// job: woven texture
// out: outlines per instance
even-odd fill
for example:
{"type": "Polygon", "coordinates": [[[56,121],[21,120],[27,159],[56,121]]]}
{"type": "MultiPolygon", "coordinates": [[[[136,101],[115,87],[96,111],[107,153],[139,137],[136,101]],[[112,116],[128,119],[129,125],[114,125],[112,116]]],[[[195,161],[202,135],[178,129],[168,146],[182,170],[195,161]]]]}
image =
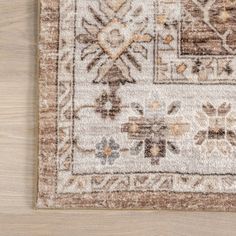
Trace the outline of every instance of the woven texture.
{"type": "Polygon", "coordinates": [[[40,0],[39,84],[39,165],[37,207],[42,208],[111,208],[212,210],[236,211],[236,14],[236,0],[145,0],[40,0]]]}

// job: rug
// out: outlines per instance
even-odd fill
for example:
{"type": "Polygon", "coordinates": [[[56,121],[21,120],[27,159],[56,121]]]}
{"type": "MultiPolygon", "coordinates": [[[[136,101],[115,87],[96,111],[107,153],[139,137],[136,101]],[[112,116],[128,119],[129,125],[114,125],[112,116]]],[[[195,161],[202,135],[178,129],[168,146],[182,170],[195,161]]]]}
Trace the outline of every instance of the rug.
{"type": "Polygon", "coordinates": [[[236,211],[236,0],[65,0],[40,0],[39,78],[39,140],[37,208],[83,208],[144,209],[207,210],[236,211]]]}

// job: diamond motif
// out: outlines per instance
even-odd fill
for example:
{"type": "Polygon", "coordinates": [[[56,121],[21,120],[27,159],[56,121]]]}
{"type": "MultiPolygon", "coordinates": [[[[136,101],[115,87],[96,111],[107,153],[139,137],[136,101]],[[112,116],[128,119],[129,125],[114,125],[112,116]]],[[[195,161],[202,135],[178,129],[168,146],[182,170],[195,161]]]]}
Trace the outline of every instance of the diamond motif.
{"type": "Polygon", "coordinates": [[[98,36],[98,40],[99,44],[110,57],[114,60],[116,60],[127,48],[134,40],[135,36],[134,32],[131,31],[129,27],[115,18],[104,28],[99,32],[98,36]]]}

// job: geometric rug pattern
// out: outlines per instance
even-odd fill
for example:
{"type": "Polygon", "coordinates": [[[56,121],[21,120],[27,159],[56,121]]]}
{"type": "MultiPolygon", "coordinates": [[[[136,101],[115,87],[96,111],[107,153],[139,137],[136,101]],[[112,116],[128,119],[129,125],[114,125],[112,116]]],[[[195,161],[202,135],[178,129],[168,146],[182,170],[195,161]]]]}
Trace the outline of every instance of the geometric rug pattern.
{"type": "Polygon", "coordinates": [[[40,0],[39,62],[39,151],[37,208],[81,208],[211,210],[232,211],[236,210],[236,2],[219,0],[149,0],[143,1],[133,0],[40,0]]]}

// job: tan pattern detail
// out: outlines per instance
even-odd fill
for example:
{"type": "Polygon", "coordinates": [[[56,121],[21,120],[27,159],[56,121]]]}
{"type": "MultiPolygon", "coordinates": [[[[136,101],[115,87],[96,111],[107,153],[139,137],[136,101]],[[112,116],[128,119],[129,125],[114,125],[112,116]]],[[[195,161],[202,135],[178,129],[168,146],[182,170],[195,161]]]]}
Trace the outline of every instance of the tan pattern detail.
{"type": "Polygon", "coordinates": [[[231,1],[215,0],[208,0],[204,1],[196,0],[179,0],[175,1],[156,1],[156,8],[155,13],[156,29],[157,33],[155,43],[156,58],[155,65],[155,74],[154,83],[162,84],[235,84],[235,74],[236,56],[235,45],[235,20],[236,12],[235,3],[231,1]]]}
{"type": "MultiPolygon", "coordinates": [[[[140,117],[135,117],[129,118],[129,122],[122,125],[121,132],[128,132],[128,138],[132,140],[140,140],[132,147],[131,151],[133,155],[138,155],[143,148],[145,158],[151,158],[151,165],[159,165],[160,159],[165,157],[167,150],[175,154],[180,154],[180,150],[178,146],[175,141],[183,136],[189,129],[189,123],[183,121],[180,117],[178,122],[176,119],[171,120],[166,117],[148,118],[142,116],[140,117]]],[[[179,101],[173,101],[168,107],[167,115],[171,116],[179,112],[181,105],[179,101]]]]}
{"type": "Polygon", "coordinates": [[[71,0],[66,1],[60,1],[60,19],[59,24],[64,33],[60,33],[58,45],[59,49],[58,62],[58,71],[57,78],[58,82],[57,89],[57,116],[58,128],[57,126],[58,138],[58,148],[57,152],[59,165],[59,170],[70,170],[71,166],[73,137],[73,130],[72,126],[73,122],[73,92],[74,56],[74,51],[73,53],[75,39],[74,30],[73,30],[75,18],[74,14],[65,14],[68,9],[72,10],[75,9],[75,3],[71,0]]]}
{"type": "Polygon", "coordinates": [[[196,144],[202,146],[204,150],[205,148],[207,153],[212,153],[216,149],[224,155],[230,155],[232,151],[232,147],[236,146],[236,134],[234,130],[235,127],[232,121],[236,120],[235,114],[231,113],[231,104],[223,103],[216,109],[211,103],[203,104],[202,110],[204,111],[198,113],[196,117],[199,123],[202,127],[206,126],[204,130],[200,130],[195,136],[196,144]]]}
{"type": "MultiPolygon", "coordinates": [[[[120,84],[131,83],[137,82],[131,72],[131,66],[141,72],[142,68],[140,61],[136,56],[136,54],[146,59],[147,59],[147,49],[145,44],[152,42],[152,36],[146,32],[147,25],[149,21],[148,16],[143,16],[143,12],[142,5],[135,4],[134,8],[134,0],[114,1],[98,0],[99,9],[95,9],[91,4],[86,5],[87,10],[93,18],[90,21],[83,17],[81,21],[81,27],[84,31],[76,36],[78,43],[84,45],[81,50],[81,61],[86,60],[88,64],[86,68],[88,72],[96,71],[96,75],[93,79],[93,83],[97,83],[108,84],[113,95],[111,96],[116,96],[116,91],[120,84]]],[[[113,117],[117,114],[113,113],[113,117]]]]}
{"type": "Polygon", "coordinates": [[[209,0],[203,2],[196,0],[182,0],[183,12],[183,17],[184,19],[182,27],[181,36],[181,54],[184,55],[236,55],[236,39],[235,41],[236,33],[236,26],[235,28],[236,21],[235,17],[236,13],[235,1],[209,0]]]}
{"type": "Polygon", "coordinates": [[[218,186],[224,186],[224,192],[233,193],[236,185],[236,178],[230,175],[220,176],[215,176],[213,175],[206,178],[200,175],[190,175],[168,174],[163,173],[149,174],[135,174],[131,175],[115,174],[111,176],[107,175],[99,175],[71,176],[71,172],[60,172],[58,177],[61,183],[57,188],[58,193],[91,193],[91,189],[94,192],[100,192],[109,191],[107,192],[137,191],[137,192],[145,190],[154,192],[157,191],[169,191],[182,193],[185,192],[212,192],[210,193],[218,192],[218,186]]]}

